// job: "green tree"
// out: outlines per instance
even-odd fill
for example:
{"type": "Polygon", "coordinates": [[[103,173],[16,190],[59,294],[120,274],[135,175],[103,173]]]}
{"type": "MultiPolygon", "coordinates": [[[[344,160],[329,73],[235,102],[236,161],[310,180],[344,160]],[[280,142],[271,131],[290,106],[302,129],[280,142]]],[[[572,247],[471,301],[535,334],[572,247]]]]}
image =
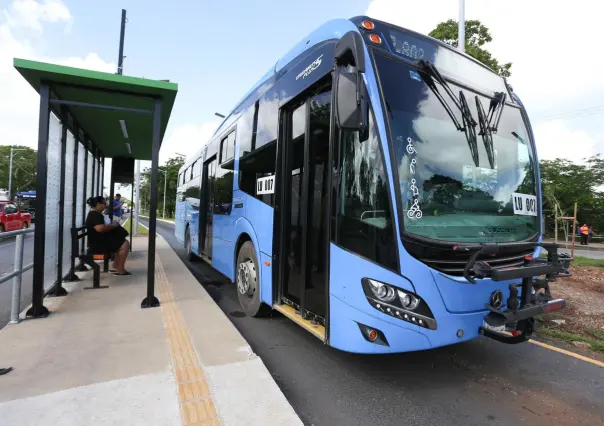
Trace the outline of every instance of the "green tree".
{"type": "MultiPolygon", "coordinates": [[[[14,195],[18,191],[34,190],[35,186],[37,161],[37,151],[25,146],[15,145],[13,147],[16,151],[13,152],[12,186],[11,190],[14,195]]],[[[0,188],[8,189],[10,152],[12,146],[4,145],[0,147],[0,188]]]]}
{"type": "MultiPolygon", "coordinates": [[[[465,52],[476,59],[489,67],[503,77],[509,77],[511,74],[510,70],[512,63],[501,64],[483,47],[488,43],[492,41],[492,37],[487,27],[483,25],[477,20],[467,20],[465,26],[465,52]]],[[[430,36],[438,39],[454,47],[458,48],[458,22],[452,19],[441,23],[433,30],[429,34],[430,36]]]]}
{"type": "MultiPolygon", "coordinates": [[[[164,190],[164,179],[167,178],[166,187],[166,214],[170,217],[174,217],[176,201],[176,192],[178,185],[178,173],[185,161],[182,157],[169,158],[165,164],[159,167],[158,178],[158,197],[157,210],[160,215],[163,210],[164,190]]],[[[146,168],[141,174],[141,209],[148,210],[150,202],[150,196],[151,168],[146,168]]]]}
{"type": "Polygon", "coordinates": [[[577,217],[579,222],[592,224],[597,231],[604,232],[604,194],[598,189],[604,185],[604,159],[597,155],[586,159],[585,164],[576,164],[564,159],[541,160],[540,167],[544,208],[548,221],[553,226],[556,203],[559,207],[559,215],[572,216],[575,202],[579,203],[577,217]]]}

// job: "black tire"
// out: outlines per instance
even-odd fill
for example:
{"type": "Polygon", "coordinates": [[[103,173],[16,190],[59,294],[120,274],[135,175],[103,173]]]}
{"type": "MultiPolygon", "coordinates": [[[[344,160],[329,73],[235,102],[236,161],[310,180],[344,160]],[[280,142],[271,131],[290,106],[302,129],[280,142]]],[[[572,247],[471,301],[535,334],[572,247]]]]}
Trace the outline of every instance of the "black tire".
{"type": "Polygon", "coordinates": [[[4,225],[0,224],[0,233],[1,233],[5,232],[4,225]]]}
{"type": "Polygon", "coordinates": [[[197,257],[192,251],[190,232],[190,228],[187,226],[185,233],[185,240],[186,258],[187,260],[192,262],[196,260],[198,258],[197,257]]]}
{"type": "Polygon", "coordinates": [[[21,229],[28,229],[29,227],[29,223],[27,222],[23,222],[23,228],[21,229]]]}
{"type": "Polygon", "coordinates": [[[272,309],[261,301],[260,294],[259,266],[254,247],[251,241],[248,241],[243,244],[238,253],[235,272],[238,300],[245,314],[252,317],[266,316],[272,309]]]}

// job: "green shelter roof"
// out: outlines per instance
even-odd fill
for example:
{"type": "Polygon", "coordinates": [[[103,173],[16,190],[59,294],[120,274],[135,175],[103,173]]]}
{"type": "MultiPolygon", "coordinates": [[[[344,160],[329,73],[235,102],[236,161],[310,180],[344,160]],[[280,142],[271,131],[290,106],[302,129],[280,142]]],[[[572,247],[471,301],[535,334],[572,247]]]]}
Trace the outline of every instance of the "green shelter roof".
{"type": "Polygon", "coordinates": [[[74,103],[66,105],[71,114],[94,143],[106,157],[131,157],[143,160],[151,160],[152,152],[153,114],[155,99],[161,99],[162,105],[160,141],[163,140],[178,89],[178,85],[173,83],[69,67],[15,58],[14,66],[39,94],[42,81],[51,87],[51,98],[74,103]],[[80,104],[91,104],[122,108],[117,110],[89,107],[80,104]],[[126,144],[130,145],[131,151],[130,155],[126,144]],[[125,127],[119,122],[123,120],[125,127]],[[123,127],[127,130],[124,134],[123,127]]]}

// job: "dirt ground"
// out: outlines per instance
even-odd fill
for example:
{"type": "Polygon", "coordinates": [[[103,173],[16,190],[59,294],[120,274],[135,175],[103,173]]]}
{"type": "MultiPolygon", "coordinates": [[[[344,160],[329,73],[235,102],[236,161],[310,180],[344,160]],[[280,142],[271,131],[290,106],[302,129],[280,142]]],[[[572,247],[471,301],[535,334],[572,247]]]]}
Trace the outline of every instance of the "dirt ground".
{"type": "MultiPolygon", "coordinates": [[[[571,267],[572,277],[559,279],[549,284],[554,298],[564,298],[568,304],[564,310],[544,316],[543,331],[553,337],[557,337],[572,343],[573,336],[564,333],[571,333],[596,342],[588,349],[594,349],[601,352],[604,347],[604,267],[571,267]],[[563,320],[563,323],[557,323],[552,320],[563,320]]],[[[575,346],[582,346],[575,340],[575,346]]]]}

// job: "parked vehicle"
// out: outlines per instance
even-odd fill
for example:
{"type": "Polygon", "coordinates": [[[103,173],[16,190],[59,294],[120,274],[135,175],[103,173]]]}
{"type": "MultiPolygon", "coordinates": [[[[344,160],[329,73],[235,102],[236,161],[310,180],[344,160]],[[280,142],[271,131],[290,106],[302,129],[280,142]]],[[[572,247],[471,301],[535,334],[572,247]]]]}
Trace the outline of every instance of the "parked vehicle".
{"type": "Polygon", "coordinates": [[[0,203],[0,233],[24,229],[29,228],[31,224],[31,216],[29,213],[21,212],[19,208],[13,203],[0,203]]]}

